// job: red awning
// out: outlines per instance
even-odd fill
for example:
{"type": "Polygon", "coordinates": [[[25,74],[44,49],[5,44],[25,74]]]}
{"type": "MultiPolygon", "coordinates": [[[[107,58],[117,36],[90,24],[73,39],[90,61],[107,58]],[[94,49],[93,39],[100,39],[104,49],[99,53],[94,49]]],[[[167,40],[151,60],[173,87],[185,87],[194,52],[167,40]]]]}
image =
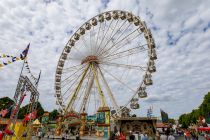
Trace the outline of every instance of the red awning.
{"type": "Polygon", "coordinates": [[[201,131],[210,131],[210,127],[199,127],[198,130],[201,131]]]}

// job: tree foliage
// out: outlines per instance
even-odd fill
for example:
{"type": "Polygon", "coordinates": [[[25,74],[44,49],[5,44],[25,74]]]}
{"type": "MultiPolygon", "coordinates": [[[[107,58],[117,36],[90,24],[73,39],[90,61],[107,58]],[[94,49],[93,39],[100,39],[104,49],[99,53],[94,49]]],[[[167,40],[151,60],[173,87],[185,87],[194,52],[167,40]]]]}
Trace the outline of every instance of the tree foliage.
{"type": "Polygon", "coordinates": [[[191,113],[183,114],[179,117],[179,123],[182,124],[182,127],[186,128],[192,123],[196,124],[198,119],[199,119],[200,116],[204,116],[205,117],[209,116],[210,112],[210,92],[207,92],[209,93],[205,95],[204,98],[203,102],[201,104],[198,109],[191,110],[193,111],[191,113]]]}
{"type": "Polygon", "coordinates": [[[49,120],[52,121],[56,120],[59,114],[57,110],[55,108],[53,111],[49,113],[49,120]]]}
{"type": "MultiPolygon", "coordinates": [[[[29,110],[29,105],[29,104],[26,105],[21,108],[20,109],[18,115],[18,119],[23,119],[24,118],[26,114],[31,113],[27,111],[29,110]]],[[[37,104],[37,117],[39,117],[43,115],[44,114],[44,110],[41,104],[40,103],[39,101],[37,104]]]]}
{"type": "Polygon", "coordinates": [[[7,109],[9,109],[10,107],[10,109],[6,116],[5,117],[5,118],[9,118],[11,113],[11,107],[14,103],[14,101],[8,97],[2,97],[4,98],[0,98],[0,110],[7,109]]]}

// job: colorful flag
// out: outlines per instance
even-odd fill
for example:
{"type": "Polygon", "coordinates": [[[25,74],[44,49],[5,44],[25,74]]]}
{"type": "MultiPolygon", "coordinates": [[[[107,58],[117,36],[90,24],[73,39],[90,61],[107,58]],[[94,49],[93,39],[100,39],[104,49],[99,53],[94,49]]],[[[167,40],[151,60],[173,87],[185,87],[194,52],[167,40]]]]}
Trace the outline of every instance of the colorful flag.
{"type": "Polygon", "coordinates": [[[160,109],[162,120],[163,123],[168,123],[168,114],[161,109],[160,109]]]}
{"type": "Polygon", "coordinates": [[[37,114],[37,111],[36,110],[26,115],[25,116],[23,120],[25,122],[30,120],[31,119],[35,119],[37,114]]]}
{"type": "Polygon", "coordinates": [[[20,54],[20,57],[23,61],[27,56],[28,52],[30,44],[31,43],[29,43],[26,49],[20,54]]]}

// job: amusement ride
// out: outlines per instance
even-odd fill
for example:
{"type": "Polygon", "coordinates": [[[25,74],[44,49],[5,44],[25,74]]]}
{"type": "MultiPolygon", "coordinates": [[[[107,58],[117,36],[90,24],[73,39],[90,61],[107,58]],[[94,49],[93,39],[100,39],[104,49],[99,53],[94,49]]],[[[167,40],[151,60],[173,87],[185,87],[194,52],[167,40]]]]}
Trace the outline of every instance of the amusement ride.
{"type": "Polygon", "coordinates": [[[64,116],[58,128],[58,133],[61,133],[62,129],[69,127],[72,120],[76,118],[80,118],[80,124],[79,133],[83,135],[87,126],[87,120],[89,116],[95,116],[96,126],[97,126],[96,135],[100,135],[100,132],[110,131],[110,120],[115,120],[116,118],[127,117],[131,110],[139,109],[139,98],[146,98],[147,96],[146,88],[153,84],[152,79],[152,73],[156,71],[155,62],[157,58],[155,47],[155,42],[150,29],[147,27],[145,22],[130,12],[118,10],[113,10],[96,15],[87,21],[72,35],[61,53],[57,66],[55,77],[55,96],[57,99],[56,103],[59,107],[59,110],[64,116]]]}

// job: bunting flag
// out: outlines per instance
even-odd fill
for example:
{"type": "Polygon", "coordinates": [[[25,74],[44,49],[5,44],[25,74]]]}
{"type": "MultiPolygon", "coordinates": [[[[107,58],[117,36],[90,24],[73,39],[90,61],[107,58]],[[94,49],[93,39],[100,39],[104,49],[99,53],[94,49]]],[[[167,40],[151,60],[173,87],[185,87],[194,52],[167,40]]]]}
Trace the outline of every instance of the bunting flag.
{"type": "Polygon", "coordinates": [[[13,58],[14,56],[3,54],[1,56],[0,54],[0,58],[13,58]]]}
{"type": "Polygon", "coordinates": [[[160,109],[162,120],[163,123],[168,123],[168,114],[161,109],[160,109]]]}
{"type": "Polygon", "coordinates": [[[25,61],[25,68],[26,68],[28,73],[29,73],[31,78],[33,79],[35,83],[37,82],[37,78],[35,78],[35,77],[32,73],[29,66],[28,61],[25,61]]]}
{"type": "Polygon", "coordinates": [[[20,54],[20,57],[23,61],[27,56],[29,50],[30,44],[30,43],[29,43],[25,50],[20,54]]]}
{"type": "Polygon", "coordinates": [[[31,43],[29,43],[26,48],[20,55],[20,57],[17,57],[9,55],[4,54],[0,55],[0,58],[11,58],[11,60],[9,60],[5,62],[5,61],[1,63],[0,64],[0,68],[2,68],[7,65],[20,60],[25,60],[27,56],[30,44],[31,43]]]}

